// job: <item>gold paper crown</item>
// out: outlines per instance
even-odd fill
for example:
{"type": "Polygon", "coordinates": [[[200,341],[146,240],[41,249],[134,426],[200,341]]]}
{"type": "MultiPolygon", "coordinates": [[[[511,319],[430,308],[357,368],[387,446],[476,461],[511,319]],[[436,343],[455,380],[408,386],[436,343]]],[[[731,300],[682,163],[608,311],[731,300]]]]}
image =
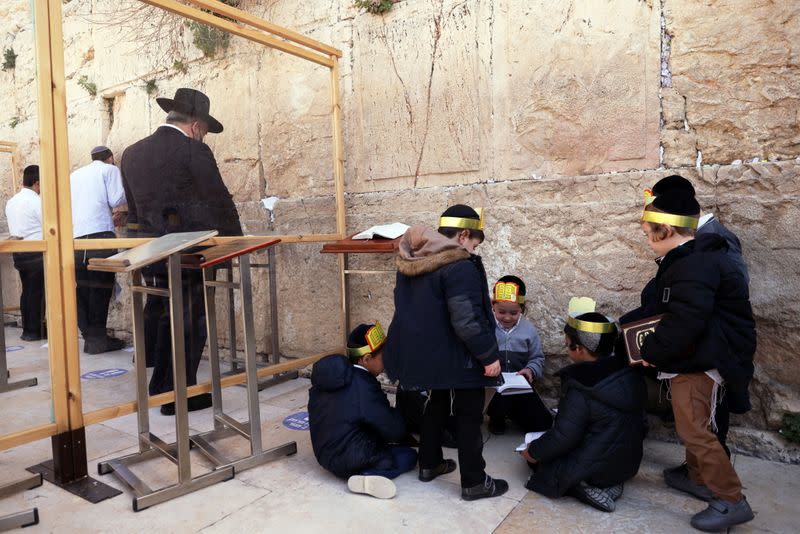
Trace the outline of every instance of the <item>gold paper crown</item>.
{"type": "Polygon", "coordinates": [[[459,228],[475,230],[484,230],[484,221],[483,208],[474,208],[480,218],[478,219],[446,216],[440,217],[439,226],[441,228],[459,228]]]}
{"type": "Polygon", "coordinates": [[[648,188],[644,190],[644,193],[645,207],[650,204],[655,200],[655,196],[652,190],[648,188]]]}
{"type": "Polygon", "coordinates": [[[685,228],[696,229],[699,222],[699,218],[690,216],[673,214],[648,210],[644,210],[641,219],[643,221],[661,224],[665,224],[676,227],[681,227],[685,228]]]}
{"type": "Polygon", "coordinates": [[[521,305],[525,303],[525,296],[519,294],[519,285],[513,282],[497,282],[494,287],[494,300],[497,302],[509,302],[521,305]]]}
{"type": "Polygon", "coordinates": [[[368,329],[364,337],[367,344],[360,347],[347,347],[348,356],[359,358],[369,353],[375,352],[382,347],[386,340],[386,337],[380,323],[377,321],[375,325],[368,329]]]}
{"type": "Polygon", "coordinates": [[[593,299],[586,297],[573,297],[570,301],[568,309],[568,313],[567,324],[577,330],[592,333],[602,334],[616,332],[616,325],[612,322],[596,322],[577,319],[577,316],[587,313],[595,312],[596,307],[596,303],[593,299]]]}

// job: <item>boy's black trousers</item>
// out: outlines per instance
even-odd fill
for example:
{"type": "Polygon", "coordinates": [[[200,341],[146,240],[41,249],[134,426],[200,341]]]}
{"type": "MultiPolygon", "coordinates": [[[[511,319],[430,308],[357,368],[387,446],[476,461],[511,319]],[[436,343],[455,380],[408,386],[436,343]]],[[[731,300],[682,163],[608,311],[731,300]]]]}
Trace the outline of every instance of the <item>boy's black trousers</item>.
{"type": "Polygon", "coordinates": [[[485,399],[485,391],[483,387],[466,389],[432,390],[423,414],[419,452],[419,465],[421,469],[429,469],[437,467],[443,462],[442,443],[442,432],[446,425],[447,417],[452,414],[455,419],[456,440],[458,448],[458,460],[461,477],[461,486],[466,489],[485,482],[485,462],[482,455],[483,445],[481,429],[485,399]]]}

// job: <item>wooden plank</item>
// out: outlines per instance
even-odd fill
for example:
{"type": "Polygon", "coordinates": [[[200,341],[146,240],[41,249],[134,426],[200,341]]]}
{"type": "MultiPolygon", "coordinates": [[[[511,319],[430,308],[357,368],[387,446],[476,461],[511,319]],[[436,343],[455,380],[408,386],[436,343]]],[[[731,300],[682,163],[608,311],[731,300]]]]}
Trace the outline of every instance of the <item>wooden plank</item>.
{"type": "MultiPolygon", "coordinates": [[[[340,236],[336,234],[301,234],[297,235],[244,236],[217,236],[198,244],[202,246],[211,246],[236,240],[244,240],[250,242],[259,242],[266,237],[277,240],[284,244],[313,243],[323,243],[337,240],[340,236]]],[[[74,240],[76,250],[130,249],[154,240],[156,238],[111,238],[109,239],[80,239],[74,240]]],[[[2,241],[0,241],[0,252],[5,251],[2,247],[2,241]]],[[[19,251],[9,249],[8,251],[19,251]]]]}
{"type": "Polygon", "coordinates": [[[248,29],[241,25],[203,11],[185,5],[173,0],[140,0],[141,2],[161,8],[165,10],[244,38],[285,52],[329,68],[333,65],[329,56],[271,37],[259,31],[248,29]]]}
{"type": "Polygon", "coordinates": [[[342,52],[338,49],[283,27],[274,24],[216,0],[185,0],[189,3],[236,20],[241,23],[246,24],[265,31],[328,55],[332,55],[338,57],[342,57],[342,52]]]}
{"type": "Polygon", "coordinates": [[[57,426],[54,422],[30,428],[0,436],[0,451],[5,450],[36,441],[48,438],[57,434],[57,426]]]}
{"type": "MultiPolygon", "coordinates": [[[[300,369],[312,364],[328,354],[342,353],[342,348],[336,350],[288,361],[258,369],[257,374],[259,379],[289,371],[300,369]]],[[[88,426],[137,412],[136,402],[129,402],[98,410],[84,414],[84,423],[88,426]]],[[[148,408],[154,408],[174,401],[174,392],[165,392],[148,398],[148,408]]],[[[224,377],[220,381],[223,388],[228,387],[246,382],[246,374],[243,372],[238,374],[224,377]]],[[[187,387],[187,396],[191,397],[211,392],[211,386],[210,382],[187,387]]]]}
{"type": "Polygon", "coordinates": [[[203,242],[216,235],[216,229],[211,231],[185,232],[167,234],[137,247],[119,253],[108,258],[93,258],[89,260],[88,270],[112,272],[129,272],[143,267],[164,259],[174,254],[203,242]]]}
{"type": "Polygon", "coordinates": [[[355,240],[350,237],[330,243],[324,244],[320,253],[392,253],[396,251],[401,238],[391,239],[377,238],[366,240],[355,240]]]}
{"type": "Polygon", "coordinates": [[[0,243],[0,253],[29,252],[42,252],[48,249],[45,241],[35,240],[2,240],[0,243]]]}
{"type": "Polygon", "coordinates": [[[344,194],[345,183],[344,170],[344,155],[341,110],[339,84],[339,72],[337,57],[331,56],[333,63],[331,71],[331,96],[332,118],[333,159],[336,211],[336,229],[341,240],[346,234],[346,212],[344,194]]]}
{"type": "Polygon", "coordinates": [[[201,268],[203,269],[229,261],[242,255],[252,253],[274,245],[280,242],[279,240],[268,238],[258,242],[240,239],[212,246],[194,253],[182,255],[182,265],[191,268],[201,268]]]}

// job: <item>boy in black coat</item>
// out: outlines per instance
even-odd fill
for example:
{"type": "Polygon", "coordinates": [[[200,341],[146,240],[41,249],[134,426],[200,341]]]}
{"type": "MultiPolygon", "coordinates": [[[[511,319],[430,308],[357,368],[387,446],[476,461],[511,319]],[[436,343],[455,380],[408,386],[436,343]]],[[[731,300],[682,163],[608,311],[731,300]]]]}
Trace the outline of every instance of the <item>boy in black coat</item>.
{"type": "Polygon", "coordinates": [[[348,488],[355,493],[364,493],[381,498],[391,498],[397,493],[392,479],[414,468],[417,458],[417,452],[412,448],[389,445],[403,439],[406,433],[403,420],[399,412],[391,407],[376,378],[383,370],[383,347],[385,340],[380,324],[372,325],[361,324],[352,331],[348,340],[348,359],[340,355],[330,355],[316,362],[312,369],[308,408],[311,439],[315,455],[321,465],[339,477],[348,479],[348,488]]]}
{"type": "Polygon", "coordinates": [[[395,289],[395,311],[390,328],[386,351],[386,373],[407,390],[430,390],[421,427],[419,480],[427,482],[456,469],[454,460],[442,458],[442,433],[448,415],[454,415],[463,500],[471,500],[502,495],[508,488],[507,482],[486,475],[481,429],[486,386],[495,385],[501,369],[486,276],[480,257],[472,253],[483,240],[483,219],[476,210],[464,205],[454,205],[440,216],[438,232],[421,226],[410,227],[400,242],[397,261],[398,270],[395,289]]]}
{"type": "Polygon", "coordinates": [[[568,356],[573,363],[556,373],[561,379],[561,396],[553,428],[531,443],[522,454],[534,471],[527,483],[527,488],[552,498],[569,495],[602,511],[614,512],[616,500],[622,495],[623,483],[637,474],[643,453],[644,425],[644,385],[640,375],[612,352],[617,335],[616,325],[602,314],[590,312],[569,317],[564,330],[568,356]]]}
{"type": "Polygon", "coordinates": [[[655,331],[645,339],[641,349],[644,365],[656,367],[660,379],[669,379],[676,430],[686,448],[687,474],[673,473],[665,477],[669,485],[709,502],[709,507],[692,518],[691,525],[697,529],[709,531],[722,530],[753,519],[753,514],[742,492],[742,485],[724,449],[709,427],[715,428],[715,413],[720,386],[724,385],[731,398],[747,398],[747,389],[753,374],[753,356],[756,345],[755,325],[750,304],[747,280],[738,266],[727,253],[728,243],[719,234],[695,235],[700,209],[693,195],[686,191],[671,191],[657,197],[645,210],[642,217],[642,229],[652,250],[662,258],[656,278],[655,312],[663,316],[655,331]]]}

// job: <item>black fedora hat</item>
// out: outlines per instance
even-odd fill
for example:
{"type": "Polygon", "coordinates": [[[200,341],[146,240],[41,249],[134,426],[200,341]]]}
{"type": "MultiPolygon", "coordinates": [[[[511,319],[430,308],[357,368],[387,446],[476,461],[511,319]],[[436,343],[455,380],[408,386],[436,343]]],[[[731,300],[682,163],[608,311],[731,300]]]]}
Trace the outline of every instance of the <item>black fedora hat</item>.
{"type": "Polygon", "coordinates": [[[173,99],[163,98],[156,98],[158,104],[165,112],[176,111],[204,121],[208,124],[210,133],[219,133],[223,131],[223,125],[209,114],[210,106],[210,100],[205,94],[197,90],[188,88],[179,88],[176,91],[173,99]]]}

